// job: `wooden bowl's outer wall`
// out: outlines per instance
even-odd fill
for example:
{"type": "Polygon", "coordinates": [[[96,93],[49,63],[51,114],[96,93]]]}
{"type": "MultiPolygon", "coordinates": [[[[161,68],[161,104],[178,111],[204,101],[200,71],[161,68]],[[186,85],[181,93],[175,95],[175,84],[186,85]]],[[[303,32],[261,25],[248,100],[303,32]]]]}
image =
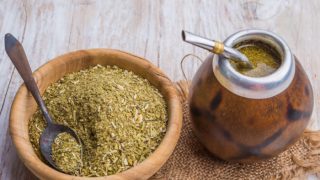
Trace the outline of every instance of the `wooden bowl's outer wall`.
{"type": "Polygon", "coordinates": [[[70,53],[56,58],[41,67],[33,74],[42,94],[48,86],[58,80],[66,74],[88,68],[97,64],[105,66],[110,65],[116,65],[121,68],[129,70],[149,80],[152,84],[158,88],[165,97],[168,107],[169,118],[166,135],[157,149],[146,160],[134,167],[121,173],[109,176],[93,178],[83,177],[77,177],[64,174],[57,171],[48,166],[39,159],[35,153],[29,140],[28,129],[28,122],[30,118],[35,111],[37,106],[31,95],[23,84],[17,93],[13,103],[10,118],[10,131],[12,138],[14,144],[20,157],[24,163],[35,175],[41,179],[130,179],[146,179],[152,176],[167,160],[173,151],[179,137],[182,124],[182,107],[176,90],[173,84],[164,74],[160,69],[156,67],[146,60],[141,58],[121,51],[105,49],[93,49],[91,50],[83,50],[70,53]]]}
{"type": "Polygon", "coordinates": [[[215,77],[212,70],[212,56],[209,56],[199,69],[193,80],[190,99],[190,110],[192,119],[193,129],[198,138],[211,153],[224,160],[239,162],[251,162],[272,157],[283,151],[300,137],[307,125],[312,113],[313,105],[313,94],[311,85],[307,76],[299,62],[296,59],[296,72],[293,80],[289,87],[283,92],[273,97],[260,100],[244,98],[234,94],[229,91],[220,84],[215,77]]]}

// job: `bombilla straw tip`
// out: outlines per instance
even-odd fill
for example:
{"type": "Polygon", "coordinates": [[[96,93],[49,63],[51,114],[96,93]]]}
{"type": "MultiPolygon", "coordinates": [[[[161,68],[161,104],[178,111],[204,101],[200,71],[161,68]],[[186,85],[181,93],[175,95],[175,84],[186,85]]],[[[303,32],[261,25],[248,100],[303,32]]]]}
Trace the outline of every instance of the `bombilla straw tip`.
{"type": "Polygon", "coordinates": [[[185,31],[183,29],[181,33],[183,41],[185,41],[185,37],[186,39],[185,35],[185,31]]]}

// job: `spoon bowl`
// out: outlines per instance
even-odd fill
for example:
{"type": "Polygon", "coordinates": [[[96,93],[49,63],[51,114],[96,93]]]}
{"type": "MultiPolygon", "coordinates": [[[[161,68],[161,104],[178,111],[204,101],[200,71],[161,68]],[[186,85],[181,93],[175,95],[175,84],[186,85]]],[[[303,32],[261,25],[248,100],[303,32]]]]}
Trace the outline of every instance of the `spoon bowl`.
{"type": "MultiPolygon", "coordinates": [[[[68,127],[63,125],[57,124],[48,124],[47,126],[42,133],[40,137],[40,150],[42,154],[42,155],[48,163],[56,169],[62,171],[59,167],[55,165],[55,163],[52,158],[51,153],[52,155],[52,144],[53,144],[55,139],[60,133],[64,133],[65,132],[69,134],[76,139],[77,143],[81,145],[82,144],[80,139],[77,135],[75,131],[68,127]]],[[[81,149],[81,157],[82,155],[82,147],[81,149]]]]}

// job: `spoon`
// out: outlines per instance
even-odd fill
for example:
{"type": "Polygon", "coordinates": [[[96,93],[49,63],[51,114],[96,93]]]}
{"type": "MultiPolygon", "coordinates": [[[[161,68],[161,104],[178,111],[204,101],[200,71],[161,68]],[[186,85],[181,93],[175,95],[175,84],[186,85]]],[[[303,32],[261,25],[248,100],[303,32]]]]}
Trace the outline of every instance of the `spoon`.
{"type": "Polygon", "coordinates": [[[35,81],[32,75],[32,72],[27,58],[24,50],[21,44],[14,36],[9,33],[5,34],[5,49],[12,62],[22,78],[27,88],[31,93],[39,106],[46,121],[47,125],[45,129],[42,133],[40,137],[40,149],[41,153],[45,159],[51,166],[60,171],[63,171],[57,167],[54,162],[51,155],[52,153],[52,145],[54,141],[58,134],[66,132],[73,136],[80,145],[82,150],[82,145],[80,139],[77,135],[74,130],[66,126],[54,123],[52,118],[49,113],[46,107],[44,102],[41,97],[39,90],[35,81]]]}
{"type": "Polygon", "coordinates": [[[186,31],[182,30],[182,40],[186,42],[194,45],[207,50],[213,53],[221,55],[229,59],[240,62],[246,66],[250,68],[252,68],[253,67],[251,63],[246,56],[237,50],[233,48],[226,46],[221,42],[216,41],[205,38],[186,31]]]}

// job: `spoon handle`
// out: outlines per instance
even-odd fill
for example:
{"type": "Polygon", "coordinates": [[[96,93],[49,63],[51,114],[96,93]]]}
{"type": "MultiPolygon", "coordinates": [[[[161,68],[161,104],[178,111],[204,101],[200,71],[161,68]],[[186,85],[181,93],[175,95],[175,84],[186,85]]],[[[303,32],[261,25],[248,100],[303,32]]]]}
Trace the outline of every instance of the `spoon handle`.
{"type": "Polygon", "coordinates": [[[8,32],[5,36],[5,49],[12,62],[22,78],[27,88],[31,93],[39,106],[44,116],[46,121],[51,124],[53,123],[48,111],[43,100],[42,99],[39,90],[35,81],[32,75],[32,72],[29,63],[22,45],[21,44],[14,36],[9,33],[8,32]]]}

